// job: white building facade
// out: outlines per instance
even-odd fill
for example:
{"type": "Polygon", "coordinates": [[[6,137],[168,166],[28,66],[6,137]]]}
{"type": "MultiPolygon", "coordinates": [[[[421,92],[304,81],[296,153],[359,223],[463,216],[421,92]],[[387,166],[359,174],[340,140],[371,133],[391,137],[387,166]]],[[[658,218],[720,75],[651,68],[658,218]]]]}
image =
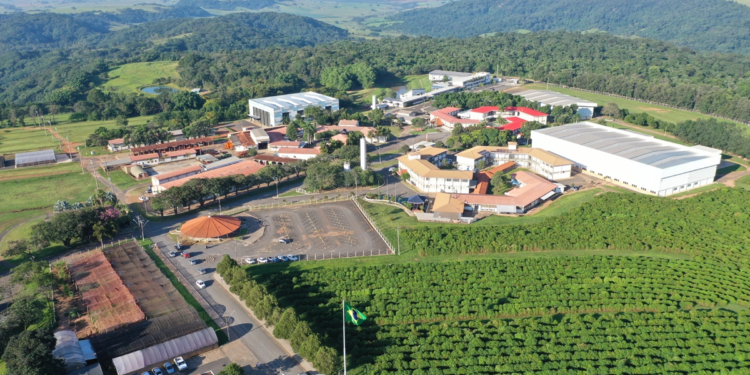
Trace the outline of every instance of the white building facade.
{"type": "Polygon", "coordinates": [[[701,146],[689,147],[656,139],[650,136],[629,131],[611,128],[588,122],[583,122],[533,131],[531,136],[534,146],[542,148],[572,161],[575,168],[616,182],[644,192],[660,196],[666,196],[713,183],[718,165],[721,161],[721,151],[701,146]]]}
{"type": "Polygon", "coordinates": [[[461,170],[474,171],[478,169],[478,165],[480,161],[484,161],[486,167],[498,165],[511,161],[516,163],[519,166],[530,170],[550,180],[557,180],[571,177],[573,162],[559,156],[538,148],[517,148],[514,143],[508,147],[480,146],[466,150],[456,155],[457,168],[461,170]]]}
{"type": "Polygon", "coordinates": [[[335,98],[313,92],[303,92],[301,93],[284,95],[254,99],[249,99],[249,116],[258,122],[264,127],[271,127],[281,125],[284,117],[294,120],[298,116],[303,116],[305,108],[312,106],[316,106],[326,110],[339,111],[339,101],[335,98]]]}
{"type": "Polygon", "coordinates": [[[429,72],[428,76],[430,81],[435,82],[441,82],[467,89],[473,88],[485,84],[491,83],[491,74],[486,72],[469,73],[438,70],[429,72]]]}
{"type": "Polygon", "coordinates": [[[410,176],[407,181],[423,192],[428,193],[461,193],[465,194],[469,193],[473,176],[473,172],[468,171],[446,170],[442,170],[434,164],[440,164],[447,154],[445,149],[430,147],[398,157],[400,174],[406,173],[410,176]]]}

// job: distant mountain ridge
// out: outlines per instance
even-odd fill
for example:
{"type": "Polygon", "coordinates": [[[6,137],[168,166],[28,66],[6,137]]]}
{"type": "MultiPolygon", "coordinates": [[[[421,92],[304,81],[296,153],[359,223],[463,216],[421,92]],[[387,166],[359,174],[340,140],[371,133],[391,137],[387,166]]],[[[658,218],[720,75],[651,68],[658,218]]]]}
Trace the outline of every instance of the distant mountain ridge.
{"type": "Polygon", "coordinates": [[[270,7],[276,4],[276,0],[179,0],[175,6],[176,7],[192,6],[207,9],[211,9],[232,11],[238,8],[243,8],[251,10],[255,10],[270,7]]]}
{"type": "Polygon", "coordinates": [[[704,51],[750,54],[750,7],[727,0],[548,0],[460,0],[435,8],[426,8],[407,11],[390,16],[386,20],[398,22],[382,28],[414,35],[426,35],[436,37],[466,37],[495,32],[507,32],[522,29],[534,31],[551,30],[583,31],[595,29],[618,35],[653,38],[704,51]]]}

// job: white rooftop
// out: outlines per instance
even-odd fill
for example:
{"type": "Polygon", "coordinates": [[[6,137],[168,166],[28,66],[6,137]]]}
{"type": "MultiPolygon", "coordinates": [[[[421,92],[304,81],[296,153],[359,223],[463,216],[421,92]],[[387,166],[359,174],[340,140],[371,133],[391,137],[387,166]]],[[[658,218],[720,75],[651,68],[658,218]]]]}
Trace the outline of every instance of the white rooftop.
{"type": "Polygon", "coordinates": [[[713,158],[714,149],[689,147],[655,139],[651,136],[603,126],[588,122],[582,122],[532,131],[532,141],[535,133],[539,133],[612,155],[627,159],[656,168],[664,169],[699,160],[713,158]]]}
{"type": "Polygon", "coordinates": [[[597,106],[597,103],[592,102],[568,95],[546,90],[526,90],[513,93],[515,95],[523,96],[525,99],[538,102],[543,105],[556,106],[561,106],[566,107],[575,104],[579,106],[597,106]]]}
{"type": "Polygon", "coordinates": [[[451,71],[438,70],[434,70],[434,71],[429,72],[429,74],[434,75],[443,75],[455,77],[468,77],[472,76],[472,73],[459,72],[451,71]]]}
{"type": "Polygon", "coordinates": [[[303,93],[289,94],[262,98],[252,99],[249,101],[277,109],[299,106],[317,105],[337,100],[335,98],[313,92],[301,92],[303,93]]]}

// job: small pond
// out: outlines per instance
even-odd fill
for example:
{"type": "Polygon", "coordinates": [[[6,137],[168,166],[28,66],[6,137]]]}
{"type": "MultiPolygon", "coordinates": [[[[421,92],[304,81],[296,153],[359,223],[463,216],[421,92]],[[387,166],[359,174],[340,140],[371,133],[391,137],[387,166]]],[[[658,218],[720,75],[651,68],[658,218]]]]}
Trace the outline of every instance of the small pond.
{"type": "Polygon", "coordinates": [[[164,86],[155,86],[153,87],[146,87],[141,89],[141,91],[151,94],[160,94],[164,92],[176,92],[179,90],[170,87],[164,86]]]}

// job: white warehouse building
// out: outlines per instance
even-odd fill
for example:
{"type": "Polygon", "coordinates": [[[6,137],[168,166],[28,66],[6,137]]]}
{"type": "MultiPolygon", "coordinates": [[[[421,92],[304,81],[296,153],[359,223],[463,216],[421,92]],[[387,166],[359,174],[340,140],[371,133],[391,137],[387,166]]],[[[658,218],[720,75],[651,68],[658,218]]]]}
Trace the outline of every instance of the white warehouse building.
{"type": "Polygon", "coordinates": [[[582,122],[532,131],[531,136],[534,147],[543,149],[572,161],[576,168],[655,195],[666,196],[713,183],[717,168],[721,160],[721,151],[703,146],[688,147],[656,139],[651,136],[624,130],[616,129],[588,122],[582,122]]]}
{"type": "Polygon", "coordinates": [[[299,115],[303,115],[306,107],[313,106],[317,106],[325,110],[339,111],[339,100],[335,98],[313,92],[303,92],[301,93],[291,94],[269,97],[253,99],[249,99],[249,116],[258,122],[264,127],[271,127],[281,125],[283,117],[289,117],[292,121],[299,115]]]}
{"type": "Polygon", "coordinates": [[[557,106],[568,107],[574,104],[578,107],[578,113],[580,116],[581,120],[587,120],[592,118],[594,114],[594,110],[599,104],[568,95],[546,90],[526,90],[524,91],[514,92],[513,95],[518,95],[528,100],[537,102],[543,105],[553,107],[557,106]]]}

